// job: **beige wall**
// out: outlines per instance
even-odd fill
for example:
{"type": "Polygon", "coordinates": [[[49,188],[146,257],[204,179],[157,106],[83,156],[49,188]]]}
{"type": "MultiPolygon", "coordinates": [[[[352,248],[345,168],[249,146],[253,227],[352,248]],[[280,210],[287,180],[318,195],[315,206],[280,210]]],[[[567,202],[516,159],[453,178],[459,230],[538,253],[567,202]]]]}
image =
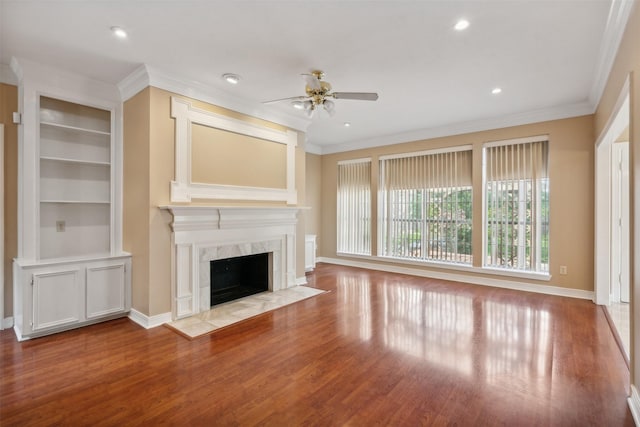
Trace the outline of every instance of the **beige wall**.
{"type": "Polygon", "coordinates": [[[123,154],[123,249],[132,254],[132,307],[143,313],[149,313],[149,271],[150,267],[149,216],[150,138],[150,91],[148,87],[124,103],[123,114],[123,154]]]}
{"type": "Polygon", "coordinates": [[[13,299],[12,285],[13,281],[12,268],[12,261],[17,255],[17,192],[18,180],[17,176],[18,160],[18,134],[17,125],[13,124],[12,113],[18,111],[18,87],[0,83],[0,123],[4,124],[4,187],[3,191],[4,197],[4,257],[2,261],[4,265],[4,314],[6,318],[13,315],[13,299]]]}
{"type": "Polygon", "coordinates": [[[191,131],[191,158],[192,182],[214,184],[285,189],[287,184],[286,180],[287,164],[287,146],[283,144],[197,124],[192,124],[191,131]]]}
{"type": "Polygon", "coordinates": [[[322,160],[320,155],[306,153],[306,176],[305,181],[306,193],[305,206],[311,208],[305,212],[305,234],[315,234],[320,241],[321,227],[321,222],[323,213],[321,200],[322,160]]]}
{"type": "MultiPolygon", "coordinates": [[[[173,93],[153,87],[149,87],[125,103],[124,118],[125,173],[124,180],[125,203],[124,210],[124,249],[132,252],[134,256],[132,285],[133,289],[133,307],[149,317],[171,311],[171,214],[157,207],[170,204],[170,182],[174,179],[175,151],[175,121],[170,114],[170,101],[173,93]]],[[[190,99],[195,107],[245,121],[282,130],[282,126],[257,119],[199,101],[190,99]]],[[[296,156],[296,184],[299,200],[304,200],[304,134],[299,134],[296,156]]],[[[300,218],[297,230],[297,277],[304,276],[304,219],[300,218]]],[[[193,204],[204,205],[269,206],[286,204],[249,201],[214,201],[196,200],[193,204]]],[[[279,177],[283,174],[279,162],[272,174],[279,177]]],[[[242,148],[226,147],[239,151],[231,154],[234,158],[243,153],[242,148]]]]}
{"type": "Polygon", "coordinates": [[[631,233],[630,247],[631,251],[631,352],[631,384],[638,387],[640,383],[640,320],[640,298],[635,297],[640,294],[640,80],[640,50],[637,45],[640,38],[640,5],[636,2],[633,9],[606,86],[602,97],[595,114],[595,135],[600,136],[614,112],[615,104],[623,87],[625,80],[630,76],[630,115],[629,138],[630,145],[631,219],[630,223],[631,233]]]}
{"type": "MultiPolygon", "coordinates": [[[[319,246],[319,256],[336,258],[336,216],[331,213],[336,212],[336,182],[337,162],[341,160],[372,157],[372,204],[376,207],[378,157],[384,155],[471,144],[473,148],[473,184],[474,188],[473,205],[473,238],[474,266],[481,266],[482,238],[480,231],[482,227],[482,144],[485,142],[548,134],[550,140],[550,272],[553,277],[550,283],[535,281],[528,282],[582,290],[593,291],[593,284],[594,172],[593,115],[574,118],[447,137],[322,156],[321,164],[322,176],[322,192],[321,203],[323,211],[321,224],[322,240],[319,246]],[[568,275],[559,276],[559,265],[568,266],[568,275]]],[[[373,209],[373,239],[375,252],[377,209],[373,209]]],[[[524,279],[516,279],[523,282],[529,281],[524,279]]]]}

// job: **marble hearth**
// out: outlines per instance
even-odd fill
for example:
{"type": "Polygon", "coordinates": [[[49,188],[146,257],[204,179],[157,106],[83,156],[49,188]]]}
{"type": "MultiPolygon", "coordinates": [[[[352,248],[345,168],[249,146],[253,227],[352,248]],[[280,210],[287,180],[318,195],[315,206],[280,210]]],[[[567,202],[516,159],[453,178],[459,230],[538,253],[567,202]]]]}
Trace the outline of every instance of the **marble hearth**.
{"type": "Polygon", "coordinates": [[[296,286],[296,257],[295,238],[298,208],[211,207],[195,206],[163,206],[173,214],[172,229],[172,316],[174,320],[191,316],[210,309],[210,261],[246,255],[272,253],[272,265],[269,291],[276,291],[296,286]]]}

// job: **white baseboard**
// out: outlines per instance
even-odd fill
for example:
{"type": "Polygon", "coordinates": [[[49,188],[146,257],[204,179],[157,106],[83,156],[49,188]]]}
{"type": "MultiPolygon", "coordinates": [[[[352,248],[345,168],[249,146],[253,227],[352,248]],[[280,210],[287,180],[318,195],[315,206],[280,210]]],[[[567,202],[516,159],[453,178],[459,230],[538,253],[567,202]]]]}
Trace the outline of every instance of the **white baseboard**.
{"type": "Polygon", "coordinates": [[[148,316],[134,309],[131,309],[128,317],[133,321],[146,329],[153,328],[172,321],[172,317],[170,312],[152,316],[148,316]]]}
{"type": "Polygon", "coordinates": [[[2,319],[2,323],[0,329],[5,330],[3,329],[8,329],[12,328],[14,324],[13,317],[9,317],[2,319]]]}
{"type": "Polygon", "coordinates": [[[635,425],[638,426],[640,425],[640,396],[636,388],[632,383],[631,388],[631,395],[628,399],[628,405],[632,414],[634,421],[635,425]]]}
{"type": "Polygon", "coordinates": [[[304,276],[296,278],[296,286],[304,285],[308,283],[306,277],[307,276],[304,276]]]}
{"type": "Polygon", "coordinates": [[[538,293],[552,295],[593,300],[595,292],[547,285],[542,285],[490,277],[484,277],[472,276],[461,273],[454,273],[392,265],[324,257],[319,257],[318,262],[363,268],[380,271],[446,280],[454,281],[472,284],[538,293]]]}

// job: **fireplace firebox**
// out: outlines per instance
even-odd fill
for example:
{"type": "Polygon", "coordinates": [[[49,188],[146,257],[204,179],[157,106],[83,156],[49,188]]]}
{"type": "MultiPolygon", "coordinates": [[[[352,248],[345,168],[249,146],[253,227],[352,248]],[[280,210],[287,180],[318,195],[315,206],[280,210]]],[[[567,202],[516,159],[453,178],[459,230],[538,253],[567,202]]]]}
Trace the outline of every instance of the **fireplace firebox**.
{"type": "Polygon", "coordinates": [[[223,259],[210,261],[210,301],[212,306],[269,290],[270,274],[270,252],[223,259]]]}

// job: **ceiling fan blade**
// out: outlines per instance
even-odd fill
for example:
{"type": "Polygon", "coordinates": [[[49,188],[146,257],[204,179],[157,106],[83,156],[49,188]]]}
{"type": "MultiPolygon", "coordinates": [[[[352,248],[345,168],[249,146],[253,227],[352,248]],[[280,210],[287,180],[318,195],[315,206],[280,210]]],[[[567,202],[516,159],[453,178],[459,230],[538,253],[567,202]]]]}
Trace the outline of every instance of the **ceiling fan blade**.
{"type": "Polygon", "coordinates": [[[261,102],[264,104],[268,104],[282,101],[293,100],[299,100],[301,101],[307,99],[307,96],[293,96],[295,97],[290,97],[272,100],[261,102]]]}
{"type": "Polygon", "coordinates": [[[308,74],[304,73],[306,74],[301,74],[305,80],[307,86],[313,90],[320,90],[321,88],[320,80],[315,76],[311,74],[308,74]]]}
{"type": "Polygon", "coordinates": [[[336,99],[342,99],[363,100],[374,101],[378,99],[378,93],[350,92],[335,92],[330,95],[336,99]]]}

